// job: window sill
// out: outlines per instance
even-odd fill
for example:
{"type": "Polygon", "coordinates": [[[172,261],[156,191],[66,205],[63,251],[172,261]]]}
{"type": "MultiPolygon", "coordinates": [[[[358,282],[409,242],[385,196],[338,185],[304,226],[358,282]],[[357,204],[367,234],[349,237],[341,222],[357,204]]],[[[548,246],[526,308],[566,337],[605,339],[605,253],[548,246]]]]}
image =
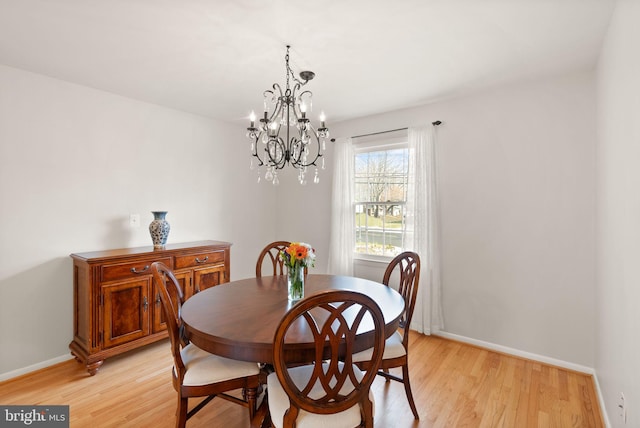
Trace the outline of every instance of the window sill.
{"type": "Polygon", "coordinates": [[[355,254],[354,257],[354,262],[359,263],[357,262],[371,263],[388,264],[394,257],[388,256],[381,256],[369,255],[355,254]]]}

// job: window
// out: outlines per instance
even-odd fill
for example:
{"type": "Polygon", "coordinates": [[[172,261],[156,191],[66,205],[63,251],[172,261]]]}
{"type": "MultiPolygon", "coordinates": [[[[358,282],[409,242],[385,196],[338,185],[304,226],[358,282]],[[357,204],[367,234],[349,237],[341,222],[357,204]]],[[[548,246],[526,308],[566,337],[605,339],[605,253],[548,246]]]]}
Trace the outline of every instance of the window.
{"type": "Polygon", "coordinates": [[[406,138],[402,138],[366,145],[356,145],[354,170],[355,188],[354,214],[355,218],[355,255],[392,257],[402,252],[404,245],[403,241],[405,228],[405,207],[407,198],[409,153],[406,138]]]}

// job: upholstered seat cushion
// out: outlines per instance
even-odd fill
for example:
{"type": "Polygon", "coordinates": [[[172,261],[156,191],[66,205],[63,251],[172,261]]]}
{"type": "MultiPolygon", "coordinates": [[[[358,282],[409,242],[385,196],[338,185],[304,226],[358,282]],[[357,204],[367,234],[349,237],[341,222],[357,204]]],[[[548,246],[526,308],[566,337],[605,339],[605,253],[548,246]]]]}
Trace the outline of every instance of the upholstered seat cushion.
{"type": "Polygon", "coordinates": [[[212,354],[205,351],[192,344],[189,344],[181,350],[181,357],[185,365],[186,369],[183,385],[188,386],[193,386],[204,385],[219,382],[230,379],[238,378],[256,375],[259,373],[259,368],[257,363],[246,362],[229,359],[212,354]]]}
{"type": "MultiPolygon", "coordinates": [[[[301,410],[296,420],[296,428],[351,428],[359,426],[361,422],[360,406],[356,405],[340,413],[330,414],[316,414],[301,410]]],[[[290,408],[290,402],[286,393],[280,383],[276,373],[271,373],[267,378],[268,401],[273,427],[280,428],[283,426],[283,420],[285,413],[290,408]]],[[[313,370],[313,366],[308,365],[291,368],[289,370],[290,375],[295,384],[302,388],[305,386],[313,370]]],[[[321,385],[317,382],[308,395],[310,397],[320,397],[325,395],[321,385]]],[[[354,387],[347,381],[341,391],[346,394],[354,387]]],[[[358,368],[354,366],[354,371],[358,379],[362,379],[363,374],[358,368]]],[[[374,404],[374,397],[370,391],[369,398],[374,404]]],[[[373,411],[375,414],[375,405],[373,411]]]]}
{"type": "MultiPolygon", "coordinates": [[[[402,335],[397,331],[385,341],[385,346],[383,355],[383,359],[390,359],[400,357],[405,355],[406,351],[402,343],[402,335]]],[[[352,355],[352,361],[355,362],[367,361],[371,360],[373,350],[372,348],[352,355]]]]}

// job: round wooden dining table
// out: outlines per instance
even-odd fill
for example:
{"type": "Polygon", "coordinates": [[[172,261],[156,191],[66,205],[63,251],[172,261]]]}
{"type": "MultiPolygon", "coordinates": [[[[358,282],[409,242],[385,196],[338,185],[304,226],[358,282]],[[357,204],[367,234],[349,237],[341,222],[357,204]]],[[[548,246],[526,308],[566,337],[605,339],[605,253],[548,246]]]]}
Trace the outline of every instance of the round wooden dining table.
{"type": "MultiPolygon", "coordinates": [[[[264,363],[273,363],[273,339],[280,321],[294,303],[287,301],[287,276],[269,276],[258,278],[250,278],[217,285],[196,294],[187,300],[182,307],[181,315],[183,320],[186,337],[197,346],[211,353],[232,359],[264,363]]],[[[308,274],[305,281],[305,297],[328,290],[352,290],[368,295],[376,301],[382,310],[385,322],[385,337],[391,336],[398,328],[405,303],[403,298],[397,291],[380,283],[360,278],[343,276],[308,274]]],[[[372,330],[364,322],[358,331],[359,343],[356,339],[355,351],[363,350],[371,346],[372,330]]],[[[314,346],[313,338],[301,336],[294,345],[298,349],[306,349],[312,354],[314,346]]]]}

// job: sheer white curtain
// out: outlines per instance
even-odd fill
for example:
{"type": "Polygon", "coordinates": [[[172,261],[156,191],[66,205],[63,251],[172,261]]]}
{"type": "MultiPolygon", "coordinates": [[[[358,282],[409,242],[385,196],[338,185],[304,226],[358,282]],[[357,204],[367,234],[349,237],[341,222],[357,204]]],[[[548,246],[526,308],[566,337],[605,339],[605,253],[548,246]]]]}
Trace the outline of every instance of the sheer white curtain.
{"type": "Polygon", "coordinates": [[[333,176],[331,218],[331,229],[328,264],[328,270],[331,274],[352,276],[354,271],[353,264],[353,256],[355,241],[353,201],[354,201],[354,153],[352,139],[338,139],[334,147],[334,169],[333,176]]]}
{"type": "Polygon", "coordinates": [[[425,334],[436,332],[445,328],[442,313],[440,269],[440,237],[438,195],[437,193],[436,134],[433,126],[408,129],[409,155],[409,185],[407,197],[407,218],[405,236],[405,247],[419,254],[421,261],[421,272],[419,290],[411,328],[425,334]]]}

